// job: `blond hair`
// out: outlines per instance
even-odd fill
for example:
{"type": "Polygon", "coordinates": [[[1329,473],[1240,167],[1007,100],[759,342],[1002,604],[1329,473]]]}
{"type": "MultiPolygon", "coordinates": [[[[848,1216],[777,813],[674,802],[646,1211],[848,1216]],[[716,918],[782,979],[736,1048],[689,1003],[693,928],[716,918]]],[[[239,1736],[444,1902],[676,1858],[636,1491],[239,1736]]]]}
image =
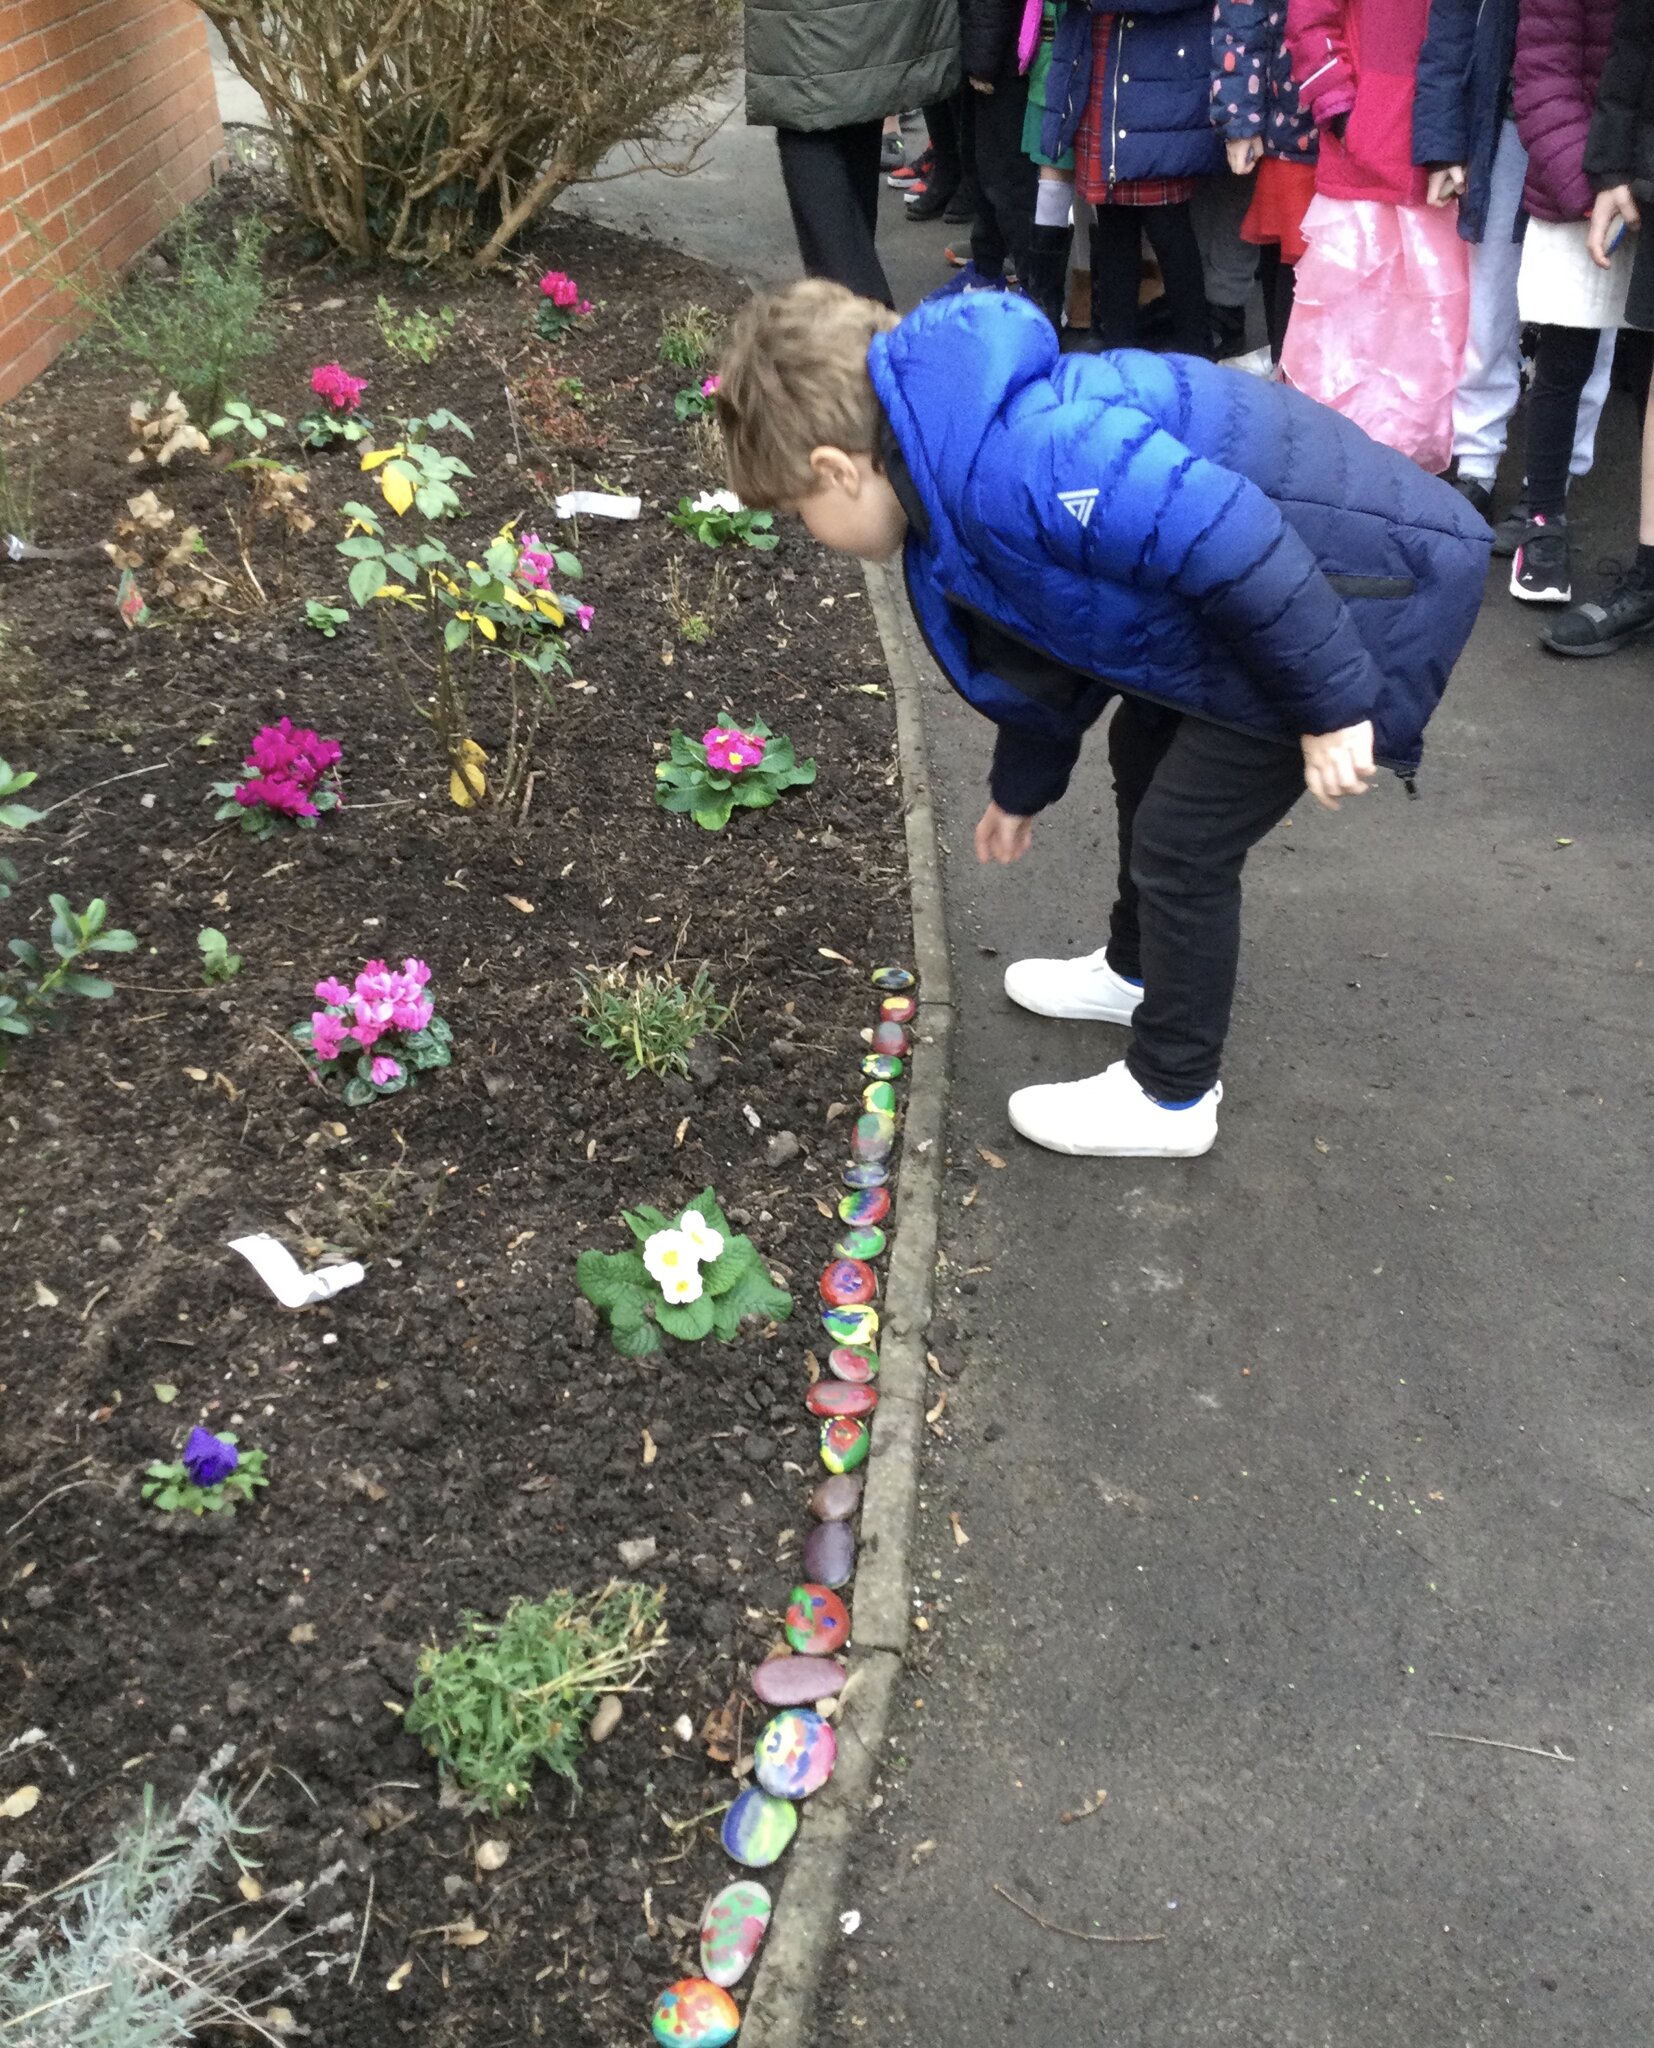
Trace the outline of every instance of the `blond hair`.
{"type": "Polygon", "coordinates": [[[724,438],[729,483],[746,505],[767,509],[795,503],[817,487],[809,456],[817,446],[833,446],[852,454],[876,452],[879,412],[866,363],[871,339],[897,324],[894,312],[827,279],[806,279],[752,299],[734,319],[720,367],[717,412],[724,438]]]}

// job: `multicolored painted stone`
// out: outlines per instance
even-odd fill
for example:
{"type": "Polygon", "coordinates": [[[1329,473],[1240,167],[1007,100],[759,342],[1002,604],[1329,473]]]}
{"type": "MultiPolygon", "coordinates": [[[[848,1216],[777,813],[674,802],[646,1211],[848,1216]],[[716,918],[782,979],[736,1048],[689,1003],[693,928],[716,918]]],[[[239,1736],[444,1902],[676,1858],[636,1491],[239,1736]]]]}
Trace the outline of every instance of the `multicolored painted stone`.
{"type": "Polygon", "coordinates": [[[790,1709],[776,1715],[761,1731],[754,1748],[754,1773],[760,1787],[777,1798],[798,1800],[808,1797],[827,1783],[836,1762],[836,1736],[828,1721],[809,1709],[790,1709]]]}
{"type": "Polygon", "coordinates": [[[653,2009],[652,2024],[655,2040],[666,2048],[722,2048],[734,2038],[740,2027],[740,2013],[728,1991],[703,1978],[683,1978],[659,1994],[653,2009]]]}
{"type": "Polygon", "coordinates": [[[910,1023],[917,1015],[917,1001],[909,995],[892,995],[885,998],[880,1004],[880,1016],[882,1021],[904,1025],[910,1023]]]}
{"type": "Polygon", "coordinates": [[[810,1573],[814,1582],[836,1589],[850,1584],[855,1572],[855,1539],[847,1519],[838,1519],[821,1522],[806,1535],[802,1553],[804,1569],[810,1573]]]}
{"type": "Polygon", "coordinates": [[[866,1112],[894,1115],[897,1107],[897,1099],[894,1085],[887,1081],[873,1081],[863,1091],[863,1105],[866,1112]]]}
{"type": "Polygon", "coordinates": [[[864,1385],[878,1377],[879,1359],[876,1351],[835,1345],[829,1352],[828,1370],[836,1379],[855,1385],[864,1385]]]}
{"type": "Polygon", "coordinates": [[[909,1048],[908,1034],[901,1025],[889,1022],[882,1022],[872,1030],[871,1041],[874,1054],[898,1057],[905,1056],[909,1048]]]}
{"type": "Polygon", "coordinates": [[[819,1522],[843,1522],[852,1518],[859,1504],[862,1491],[862,1480],[856,1475],[837,1474],[826,1477],[813,1491],[808,1504],[811,1515],[819,1522]]]}
{"type": "Polygon", "coordinates": [[[833,1590],[819,1584],[803,1582],[793,1586],[785,1616],[784,1631],[791,1647],[803,1657],[821,1658],[842,1647],[850,1636],[850,1618],[844,1603],[833,1590]]]}
{"type": "Polygon", "coordinates": [[[859,1347],[872,1345],[880,1326],[878,1312],[868,1306],[826,1308],[821,1313],[821,1324],[834,1346],[859,1347]]]}
{"type": "Polygon", "coordinates": [[[846,1666],[829,1657],[777,1654],[766,1659],[752,1674],[751,1689],[760,1702],[773,1706],[809,1704],[836,1696],[842,1690],[847,1678],[846,1666]]]}
{"type": "MultiPolygon", "coordinates": [[[[798,1824],[797,1810],[786,1800],[774,1797],[755,1785],[744,1789],[725,1813],[721,1829],[722,1846],[735,1861],[752,1868],[765,1868],[777,1861],[791,1841],[798,1824]]],[[[824,1598],[837,1599],[824,1590],[824,1598]]]]}
{"type": "Polygon", "coordinates": [[[878,1391],[869,1384],[849,1382],[834,1377],[817,1382],[809,1388],[806,1397],[806,1405],[810,1413],[819,1417],[844,1416],[854,1417],[872,1413],[879,1401],[878,1391]]]}
{"type": "Polygon", "coordinates": [[[885,1186],[890,1178],[890,1169],[887,1162],[857,1161],[848,1165],[841,1171],[841,1183],[854,1188],[869,1188],[885,1186]]]}
{"type": "Polygon", "coordinates": [[[890,1213],[891,1197],[887,1187],[880,1186],[848,1194],[841,1198],[837,1208],[840,1221],[854,1225],[874,1225],[882,1222],[890,1213]]]}
{"type": "Polygon", "coordinates": [[[866,1421],[859,1418],[836,1417],[823,1420],[821,1427],[820,1454],[823,1464],[830,1473],[846,1473],[854,1470],[866,1460],[870,1444],[870,1433],[866,1421]]]}
{"type": "Polygon", "coordinates": [[[912,989],[916,984],[917,976],[906,968],[890,966],[876,969],[870,975],[871,984],[881,990],[899,992],[912,989]]]}
{"type": "Polygon", "coordinates": [[[859,1162],[879,1162],[887,1159],[894,1143],[896,1128],[894,1116],[869,1111],[858,1118],[852,1134],[851,1149],[853,1157],[859,1162]]]}
{"type": "Polygon", "coordinates": [[[739,1880],[723,1888],[708,1902],[700,1922],[700,1964],[705,1979],[726,1990],[740,1981],[754,1959],[769,1924],[773,1909],[771,1897],[765,1888],[753,1880],[739,1880]]]}
{"type": "Polygon", "coordinates": [[[849,1227],[841,1233],[833,1248],[836,1256],[870,1261],[882,1255],[887,1245],[886,1233],[875,1227],[849,1227]]]}
{"type": "Polygon", "coordinates": [[[861,1072],[871,1079],[893,1080],[900,1078],[903,1072],[903,1061],[899,1057],[875,1052],[864,1056],[861,1063],[861,1072]]]}
{"type": "Polygon", "coordinates": [[[818,1283],[818,1291],[824,1303],[831,1307],[863,1305],[876,1297],[878,1289],[877,1277],[870,1265],[857,1259],[841,1257],[833,1261],[823,1272],[818,1283]]]}

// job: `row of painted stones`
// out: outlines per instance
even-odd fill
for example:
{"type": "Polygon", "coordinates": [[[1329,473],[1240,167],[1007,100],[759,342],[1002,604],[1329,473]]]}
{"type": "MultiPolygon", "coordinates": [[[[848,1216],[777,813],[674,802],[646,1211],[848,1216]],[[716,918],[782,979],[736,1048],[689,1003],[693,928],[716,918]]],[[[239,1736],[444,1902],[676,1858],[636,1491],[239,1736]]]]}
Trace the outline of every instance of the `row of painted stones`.
{"type": "MultiPolygon", "coordinates": [[[[863,1490],[859,1470],[870,1450],[870,1418],[878,1403],[878,1281],[873,1262],[886,1251],[890,1162],[896,1135],[896,1092],[917,1007],[909,969],[877,969],[871,979],[884,996],[863,1062],[864,1089],[838,1209],[841,1229],[819,1284],[822,1324],[829,1340],[828,1373],[812,1381],[805,1404],[820,1423],[819,1452],[826,1473],[809,1498],[813,1526],[803,1546],[804,1579],[792,1588],[784,1623],[788,1650],[771,1655],[752,1675],[752,1690],[774,1713],[754,1744],[753,1783],[743,1789],[725,1814],[720,1837],[731,1858],[749,1869],[767,1868],[783,1855],[798,1827],[797,1803],[825,1786],[836,1764],[836,1735],[826,1712],[846,1682],[846,1667],[836,1654],[848,1643],[852,1623],[840,1591],[854,1576],[856,1547],[853,1524],[863,1490]]],[[[710,1900],[700,1922],[701,1977],[679,1980],[660,1994],[653,2011],[653,2035],[666,2048],[722,2048],[740,2029],[740,2012],[730,1992],[751,1967],[768,1927],[773,1904],[766,1888],[754,1879],[738,1879],[710,1900]]]]}

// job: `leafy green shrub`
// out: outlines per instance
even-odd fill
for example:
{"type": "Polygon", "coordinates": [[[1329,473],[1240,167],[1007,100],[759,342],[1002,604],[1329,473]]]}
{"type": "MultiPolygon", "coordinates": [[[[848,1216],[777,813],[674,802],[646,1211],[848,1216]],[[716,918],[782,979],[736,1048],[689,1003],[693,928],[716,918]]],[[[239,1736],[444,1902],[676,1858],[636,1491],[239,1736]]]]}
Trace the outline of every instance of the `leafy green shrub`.
{"type": "Polygon", "coordinates": [[[513,1601],[501,1623],[490,1623],[470,1612],[461,1617],[461,1639],[448,1650],[433,1646],[423,1652],[404,1724],[474,1802],[494,1814],[527,1801],[535,1768],[541,1765],[574,1783],[587,1723],[600,1695],[633,1689],[665,1639],[659,1592],[614,1582],[585,1601],[559,1590],[541,1602],[513,1601]]]}
{"type": "Polygon", "coordinates": [[[709,1187],[673,1221],[652,1207],[623,1212],[624,1219],[643,1250],[608,1254],[588,1248],[577,1259],[577,1284],[584,1295],[608,1319],[614,1348],[629,1357],[648,1356],[661,1348],[660,1330],[688,1342],[715,1335],[723,1342],[732,1342],[746,1316],[780,1320],[791,1314],[792,1298],[773,1282],[751,1240],[734,1234],[709,1187]]]}
{"type": "Polygon", "coordinates": [[[659,358],[663,363],[690,372],[701,371],[710,359],[717,344],[719,325],[717,316],[707,307],[697,304],[687,304],[663,324],[658,345],[659,358]]]}
{"type": "Polygon", "coordinates": [[[436,316],[419,307],[403,315],[381,293],[376,302],[376,320],[381,337],[395,355],[427,365],[434,361],[453,334],[456,316],[453,307],[445,307],[436,316]]]}
{"type": "Polygon", "coordinates": [[[9,1063],[10,1049],[5,1040],[30,1036],[53,1016],[65,993],[102,1001],[114,993],[113,985],[102,977],[82,970],[77,964],[91,952],[129,953],[136,949],[137,941],[131,931],[106,929],[107,905],[104,899],[94,899],[83,913],[76,913],[62,895],[53,893],[48,899],[53,915],[49,941],[58,959],[48,968],[40,949],[31,941],[13,937],[7,945],[17,964],[0,972],[0,1073],[9,1063]]]}
{"type": "Polygon", "coordinates": [[[656,799],[661,808],[674,813],[688,813],[705,831],[723,830],[735,810],[768,808],[786,789],[814,784],[818,767],[812,758],[799,763],[791,738],[773,735],[761,719],[745,730],[727,725],[710,728],[699,742],[676,730],[670,741],[670,759],[656,765],[656,799]]]}
{"type": "Polygon", "coordinates": [[[779,545],[779,536],[773,532],[774,513],[747,509],[731,491],[723,490],[682,498],[676,511],[668,515],[671,524],[713,548],[736,541],[759,551],[771,551],[779,545]]]}
{"type": "Polygon", "coordinates": [[[629,1080],[644,1070],[657,1075],[688,1073],[687,1051],[698,1039],[718,1034],[727,1026],[734,1009],[719,1001],[704,964],[689,985],[681,981],[671,967],[655,969],[616,967],[592,980],[576,976],[580,991],[579,1011],[586,1040],[613,1056],[623,1067],[629,1080]]]}
{"type": "Polygon", "coordinates": [[[226,982],[233,979],[239,972],[243,963],[242,955],[229,950],[226,936],[215,928],[204,928],[199,931],[197,942],[201,957],[204,982],[209,985],[226,982]]]}

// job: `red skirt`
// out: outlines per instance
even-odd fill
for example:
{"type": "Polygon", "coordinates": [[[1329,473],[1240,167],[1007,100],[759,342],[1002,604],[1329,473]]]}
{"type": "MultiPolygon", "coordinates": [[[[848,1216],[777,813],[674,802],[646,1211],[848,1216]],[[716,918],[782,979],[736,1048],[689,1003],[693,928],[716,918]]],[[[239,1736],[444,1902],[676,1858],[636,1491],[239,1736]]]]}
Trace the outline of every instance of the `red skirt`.
{"type": "Polygon", "coordinates": [[[1280,243],[1282,260],[1295,264],[1308,247],[1302,234],[1302,218],[1315,192],[1315,166],[1311,163],[1266,156],[1257,167],[1253,196],[1239,231],[1242,240],[1253,244],[1280,243]]]}
{"type": "Polygon", "coordinates": [[[1103,103],[1107,70],[1106,53],[1115,18],[1111,12],[1093,16],[1094,57],[1089,98],[1075,141],[1076,189],[1078,196],[1096,205],[1171,206],[1191,199],[1199,181],[1193,177],[1172,178],[1154,177],[1110,183],[1108,174],[1109,130],[1103,103]]]}

